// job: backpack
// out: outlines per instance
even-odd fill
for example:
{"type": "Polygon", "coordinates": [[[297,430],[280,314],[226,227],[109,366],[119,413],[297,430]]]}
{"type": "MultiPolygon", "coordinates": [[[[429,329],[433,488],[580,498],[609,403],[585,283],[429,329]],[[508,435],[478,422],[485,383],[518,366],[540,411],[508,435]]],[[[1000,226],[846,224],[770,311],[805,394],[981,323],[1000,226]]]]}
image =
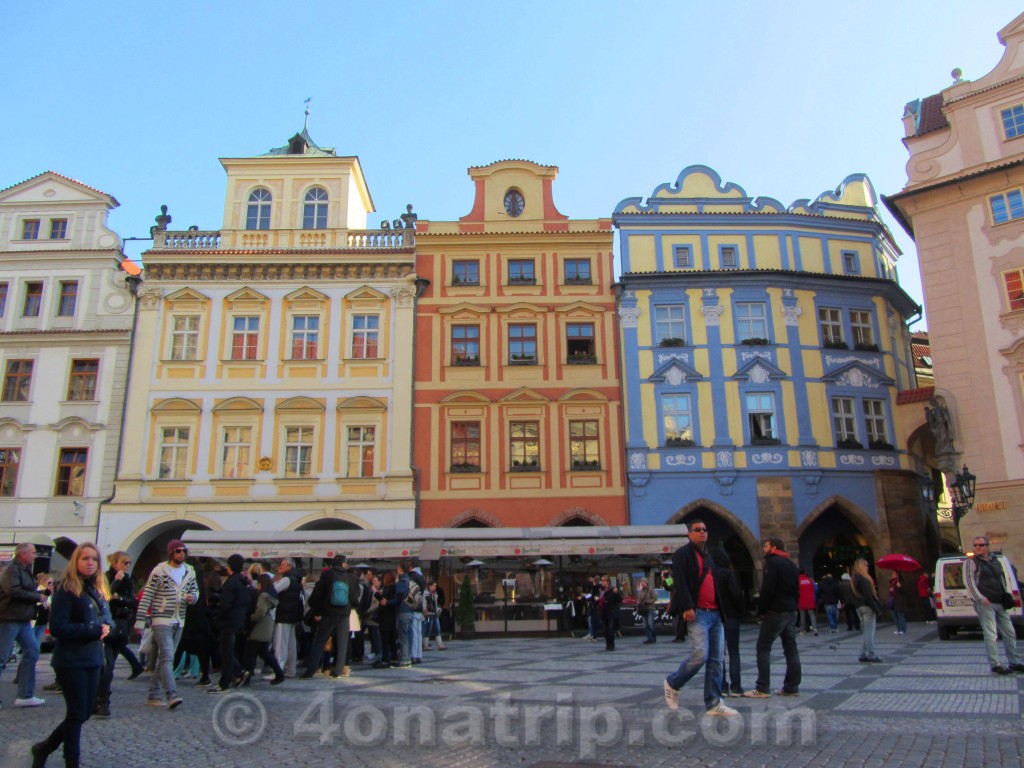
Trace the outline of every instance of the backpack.
{"type": "Polygon", "coordinates": [[[403,602],[405,606],[413,611],[422,613],[424,605],[422,592],[418,584],[410,580],[409,591],[403,602]]]}
{"type": "Polygon", "coordinates": [[[349,585],[346,579],[342,578],[337,578],[333,581],[329,601],[330,605],[336,607],[347,607],[349,604],[349,585]]]}

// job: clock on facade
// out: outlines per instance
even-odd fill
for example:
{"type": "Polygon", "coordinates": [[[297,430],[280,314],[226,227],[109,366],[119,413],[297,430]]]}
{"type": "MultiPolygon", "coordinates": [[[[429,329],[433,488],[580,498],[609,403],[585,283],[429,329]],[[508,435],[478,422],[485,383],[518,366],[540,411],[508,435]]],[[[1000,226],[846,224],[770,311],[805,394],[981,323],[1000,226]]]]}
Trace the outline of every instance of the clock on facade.
{"type": "Polygon", "coordinates": [[[505,194],[504,203],[505,210],[511,217],[517,217],[522,214],[525,206],[525,201],[523,196],[518,190],[510,190],[505,194]]]}

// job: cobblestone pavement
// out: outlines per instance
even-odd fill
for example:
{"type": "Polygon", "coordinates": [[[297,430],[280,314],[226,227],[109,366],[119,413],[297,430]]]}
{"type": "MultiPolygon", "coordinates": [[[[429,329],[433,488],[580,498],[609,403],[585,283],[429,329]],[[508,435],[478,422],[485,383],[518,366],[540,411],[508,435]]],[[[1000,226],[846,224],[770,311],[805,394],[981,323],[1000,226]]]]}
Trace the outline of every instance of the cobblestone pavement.
{"type": "MultiPolygon", "coordinates": [[[[1024,745],[1022,698],[1024,676],[992,676],[979,635],[939,643],[933,627],[917,624],[903,637],[894,636],[891,624],[878,627],[878,650],[885,664],[858,664],[859,632],[799,637],[804,678],[799,698],[726,699],[742,716],[729,719],[703,716],[701,675],[680,692],[678,713],[670,714],[662,699],[661,683],[690,647],[661,638],[656,645],[642,645],[640,637],[626,636],[613,654],[604,652],[603,644],[568,638],[488,639],[451,643],[447,652],[426,652],[424,664],[408,669],[375,670],[357,665],[349,679],[290,680],[275,688],[261,681],[232,694],[210,695],[182,680],[183,706],[174,711],[145,707],[146,682],[127,683],[120,664],[113,699],[114,718],[87,722],[83,730],[83,768],[119,767],[171,761],[173,765],[251,768],[316,765],[478,768],[489,766],[539,768],[626,766],[696,766],[904,766],[925,768],[1021,765],[1024,745]]],[[[0,714],[0,767],[29,766],[28,748],[62,718],[63,701],[52,693],[44,708],[13,709],[14,690],[9,672],[0,681],[0,693],[7,704],[0,714]]],[[[755,626],[742,629],[743,687],[753,688],[755,626]]],[[[784,666],[779,646],[773,656],[773,684],[780,685],[784,666]]],[[[39,687],[53,679],[45,655],[39,666],[39,687]]]]}

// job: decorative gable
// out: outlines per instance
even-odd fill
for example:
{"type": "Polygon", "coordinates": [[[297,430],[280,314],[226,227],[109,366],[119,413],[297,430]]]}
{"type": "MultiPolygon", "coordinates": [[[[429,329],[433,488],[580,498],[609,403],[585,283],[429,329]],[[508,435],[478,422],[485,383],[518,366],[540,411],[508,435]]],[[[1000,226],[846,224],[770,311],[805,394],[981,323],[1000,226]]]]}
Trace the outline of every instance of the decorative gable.
{"type": "Polygon", "coordinates": [[[854,361],[834,370],[823,376],[822,380],[842,387],[875,389],[894,385],[895,381],[891,378],[858,362],[854,361]]]}
{"type": "Polygon", "coordinates": [[[757,384],[762,384],[772,380],[786,379],[788,374],[779,368],[767,358],[755,357],[739,368],[732,378],[738,381],[746,381],[757,384]]]}
{"type": "Polygon", "coordinates": [[[246,310],[260,310],[269,301],[268,297],[249,287],[245,287],[228,295],[224,300],[231,305],[233,309],[246,310]]]}
{"type": "Polygon", "coordinates": [[[549,402],[549,398],[544,396],[532,389],[527,387],[522,387],[504,396],[498,402],[507,403],[540,402],[549,402]]]}
{"type": "Polygon", "coordinates": [[[657,383],[666,382],[674,386],[689,382],[699,381],[704,377],[686,362],[679,358],[674,357],[656,369],[648,379],[648,381],[657,383]]]}

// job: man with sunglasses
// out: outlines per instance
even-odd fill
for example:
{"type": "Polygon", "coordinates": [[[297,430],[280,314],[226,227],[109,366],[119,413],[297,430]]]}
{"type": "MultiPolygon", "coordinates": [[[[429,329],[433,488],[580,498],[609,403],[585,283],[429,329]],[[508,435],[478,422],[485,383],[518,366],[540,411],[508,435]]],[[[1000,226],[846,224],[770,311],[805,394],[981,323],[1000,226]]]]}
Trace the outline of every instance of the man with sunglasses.
{"type": "Polygon", "coordinates": [[[964,584],[972,601],[982,629],[987,653],[992,673],[1002,675],[1024,672],[1024,664],[1018,651],[1014,627],[1003,601],[1003,595],[1007,592],[1002,564],[990,555],[990,540],[982,535],[973,539],[974,556],[966,559],[964,565],[964,584]],[[1009,666],[1000,665],[997,647],[997,625],[1002,638],[1009,666]]]}
{"type": "Polygon", "coordinates": [[[715,588],[713,559],[707,549],[708,533],[706,523],[698,518],[688,523],[689,543],[675,551],[672,558],[673,588],[669,611],[670,615],[681,614],[688,626],[692,644],[692,652],[662,684],[666,704],[670,710],[678,709],[678,691],[704,667],[704,703],[707,716],[735,717],[739,713],[722,702],[723,663],[725,638],[719,599],[715,588]]]}
{"type": "Polygon", "coordinates": [[[164,707],[173,711],[184,701],[177,693],[173,672],[173,658],[184,627],[187,606],[193,604],[198,597],[198,585],[194,569],[184,561],[188,552],[182,540],[174,539],[167,544],[168,560],[155,566],[148,579],[138,609],[138,617],[149,617],[158,656],[148,695],[147,706],[164,707]],[[161,697],[162,691],[166,699],[161,697]]]}

